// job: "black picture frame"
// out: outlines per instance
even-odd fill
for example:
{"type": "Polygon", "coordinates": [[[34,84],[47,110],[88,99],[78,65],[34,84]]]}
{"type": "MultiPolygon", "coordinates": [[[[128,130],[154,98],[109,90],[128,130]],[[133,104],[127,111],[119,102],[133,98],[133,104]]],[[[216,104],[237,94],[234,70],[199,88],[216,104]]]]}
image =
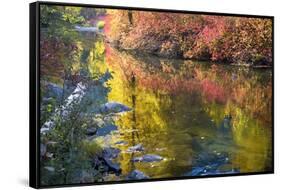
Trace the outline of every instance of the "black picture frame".
{"type": "Polygon", "coordinates": [[[30,58],[29,90],[29,161],[29,185],[34,188],[49,188],[62,187],[83,186],[92,185],[115,184],[159,181],[174,180],[197,179],[203,178],[224,177],[242,176],[249,175],[270,174],[274,174],[274,17],[272,16],[256,15],[240,14],[194,11],[178,10],[162,9],[150,8],[130,7],[120,6],[98,5],[74,3],[48,2],[41,1],[39,2],[29,3],[29,46],[30,58]],[[129,10],[149,11],[160,12],[195,14],[206,15],[227,16],[236,17],[259,18],[264,18],[271,19],[272,23],[272,89],[272,161],[272,170],[264,172],[256,172],[233,174],[225,174],[201,176],[179,177],[153,179],[135,180],[113,181],[108,182],[86,183],[55,185],[50,185],[44,186],[40,185],[40,101],[40,61],[40,5],[76,6],[77,7],[104,8],[112,9],[129,10]]]}

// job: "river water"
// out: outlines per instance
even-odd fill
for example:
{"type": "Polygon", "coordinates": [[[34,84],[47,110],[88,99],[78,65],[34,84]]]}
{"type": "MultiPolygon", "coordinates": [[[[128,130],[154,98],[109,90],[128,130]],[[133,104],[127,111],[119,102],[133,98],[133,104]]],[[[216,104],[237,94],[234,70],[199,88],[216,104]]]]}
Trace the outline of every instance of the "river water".
{"type": "Polygon", "coordinates": [[[271,108],[272,98],[272,73],[270,69],[263,70],[219,64],[186,60],[164,59],[155,56],[117,50],[106,43],[104,39],[100,38],[92,40],[83,36],[78,43],[80,50],[80,63],[74,64],[73,69],[78,71],[81,67],[86,68],[93,76],[109,72],[112,77],[105,85],[108,90],[104,98],[108,102],[117,102],[129,107],[132,111],[125,112],[114,118],[113,123],[118,129],[98,138],[101,145],[106,144],[119,149],[121,153],[113,161],[119,164],[122,170],[121,175],[109,175],[107,180],[124,180],[133,170],[139,170],[151,178],[159,178],[189,176],[212,175],[271,171],[272,167],[272,112],[271,108]],[[163,160],[152,162],[133,162],[132,159],[148,154],[162,156],[163,160]],[[143,150],[131,152],[127,149],[137,145],[142,146],[143,150]]]}
{"type": "Polygon", "coordinates": [[[126,176],[135,169],[143,172],[152,178],[159,178],[198,175],[211,175],[229,173],[262,172],[271,170],[271,157],[272,153],[271,134],[272,127],[271,114],[271,70],[258,70],[203,62],[187,61],[171,59],[161,59],[155,56],[124,52],[116,50],[100,40],[95,45],[104,46],[104,60],[100,63],[100,73],[109,70],[113,78],[106,84],[111,89],[108,95],[108,101],[118,102],[134,109],[115,120],[115,124],[120,132],[112,136],[112,144],[117,143],[116,147],[122,150],[116,161],[121,164],[122,176],[126,176]],[[152,154],[162,156],[164,160],[157,162],[132,162],[132,158],[152,154]],[[131,147],[139,144],[143,145],[144,151],[131,153],[126,151],[131,147]]]}

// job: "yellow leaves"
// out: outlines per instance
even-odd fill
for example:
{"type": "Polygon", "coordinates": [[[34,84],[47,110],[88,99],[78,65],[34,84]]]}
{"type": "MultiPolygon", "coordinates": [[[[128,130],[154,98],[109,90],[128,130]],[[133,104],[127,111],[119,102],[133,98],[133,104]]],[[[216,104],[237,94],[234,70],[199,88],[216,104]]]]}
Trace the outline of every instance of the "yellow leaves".
{"type": "Polygon", "coordinates": [[[103,74],[107,71],[108,68],[105,62],[105,48],[104,41],[102,40],[98,40],[100,41],[96,41],[93,48],[91,50],[88,59],[88,67],[93,76],[103,74]]]}

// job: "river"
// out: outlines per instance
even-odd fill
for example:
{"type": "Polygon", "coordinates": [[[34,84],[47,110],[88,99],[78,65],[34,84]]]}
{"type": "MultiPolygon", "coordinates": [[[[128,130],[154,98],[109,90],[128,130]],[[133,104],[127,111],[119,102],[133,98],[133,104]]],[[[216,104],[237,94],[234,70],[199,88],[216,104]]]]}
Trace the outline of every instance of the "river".
{"type": "Polygon", "coordinates": [[[94,139],[101,144],[119,149],[120,153],[113,161],[119,164],[122,171],[120,175],[111,174],[107,176],[107,180],[124,180],[133,171],[137,170],[142,172],[150,178],[158,178],[211,175],[259,172],[265,172],[272,170],[272,112],[271,108],[272,98],[272,73],[270,69],[256,69],[209,62],[201,62],[188,60],[164,59],[156,56],[118,50],[112,47],[101,37],[89,38],[89,34],[82,34],[77,42],[79,46],[79,60],[73,64],[73,72],[78,73],[85,69],[94,77],[110,72],[111,77],[103,86],[108,90],[103,96],[106,102],[117,102],[130,108],[131,110],[113,117],[112,124],[116,126],[118,130],[113,130],[94,139]],[[145,155],[161,156],[160,160],[152,162],[138,161],[133,160],[145,155]],[[137,145],[143,148],[139,151],[127,151],[137,145]]]}

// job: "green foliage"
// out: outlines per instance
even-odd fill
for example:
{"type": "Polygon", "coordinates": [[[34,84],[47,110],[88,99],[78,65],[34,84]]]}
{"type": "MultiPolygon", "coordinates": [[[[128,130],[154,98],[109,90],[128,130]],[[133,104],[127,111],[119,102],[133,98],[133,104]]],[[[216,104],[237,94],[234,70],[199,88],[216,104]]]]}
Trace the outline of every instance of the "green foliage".
{"type": "Polygon", "coordinates": [[[102,150],[99,144],[96,143],[98,142],[85,140],[83,141],[82,142],[82,147],[83,149],[89,157],[92,157],[100,154],[102,150]]]}
{"type": "Polygon", "coordinates": [[[81,24],[85,23],[85,21],[84,17],[80,16],[80,14],[81,8],[77,7],[56,6],[48,5],[41,5],[40,14],[40,23],[41,31],[47,30],[46,31],[48,36],[50,37],[59,38],[63,38],[64,41],[71,40],[72,40],[76,33],[74,30],[74,26],[77,24],[81,24]]]}

